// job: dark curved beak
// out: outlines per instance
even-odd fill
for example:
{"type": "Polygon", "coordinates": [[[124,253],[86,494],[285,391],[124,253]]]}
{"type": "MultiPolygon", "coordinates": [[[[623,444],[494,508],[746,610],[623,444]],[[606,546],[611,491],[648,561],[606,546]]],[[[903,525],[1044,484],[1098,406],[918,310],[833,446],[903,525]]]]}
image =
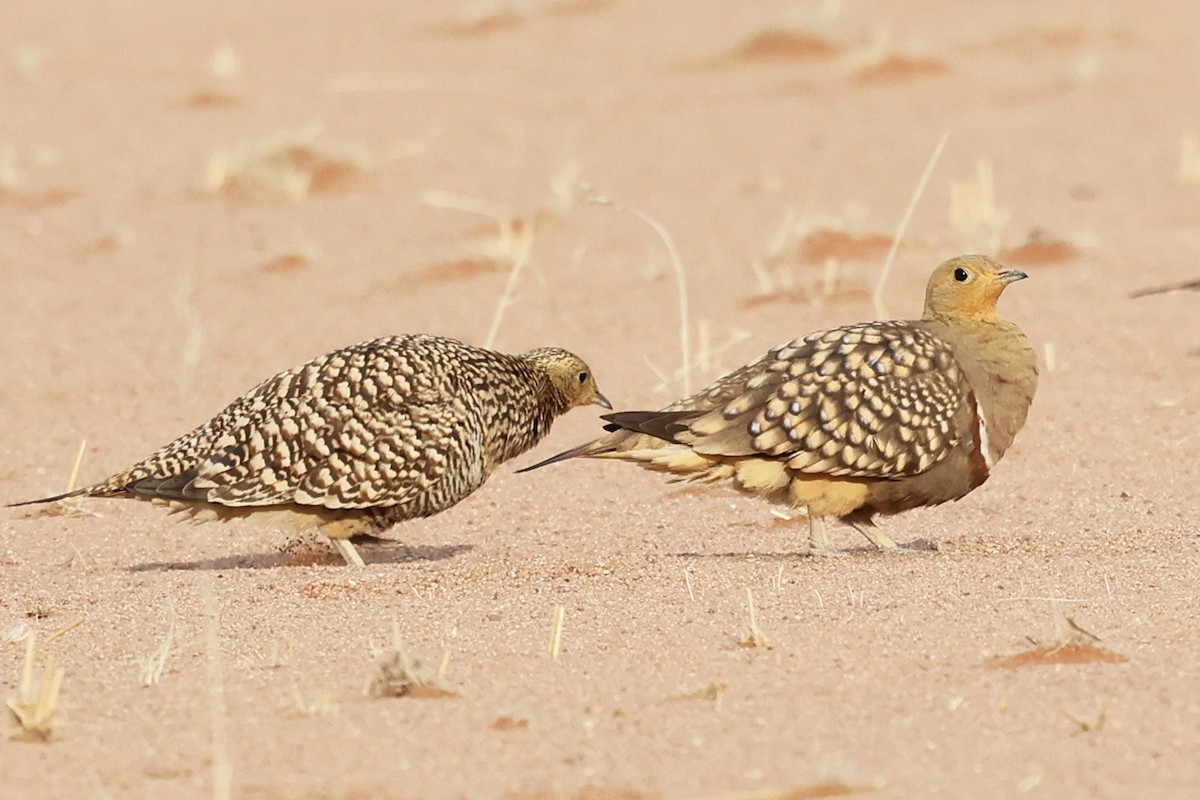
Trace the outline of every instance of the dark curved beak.
{"type": "Polygon", "coordinates": [[[1029,276],[1022,271],[1017,269],[1008,269],[997,274],[1001,281],[1007,284],[1027,278],[1029,276]]]}
{"type": "Polygon", "coordinates": [[[593,399],[593,404],[598,405],[606,409],[610,410],[614,409],[611,403],[601,392],[597,392],[594,401],[593,399]]]}

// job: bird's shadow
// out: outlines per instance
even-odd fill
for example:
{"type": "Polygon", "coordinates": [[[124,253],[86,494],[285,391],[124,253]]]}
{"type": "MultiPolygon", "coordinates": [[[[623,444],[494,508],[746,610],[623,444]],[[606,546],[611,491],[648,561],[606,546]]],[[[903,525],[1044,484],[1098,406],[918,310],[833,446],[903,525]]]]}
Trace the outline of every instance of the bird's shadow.
{"type": "MultiPolygon", "coordinates": [[[[685,559],[732,559],[774,561],[787,561],[829,558],[827,555],[816,555],[805,550],[795,550],[782,552],[745,551],[735,552],[703,552],[689,551],[670,553],[669,557],[685,559]]],[[[834,556],[868,556],[891,557],[934,552],[939,549],[936,541],[925,539],[919,539],[901,545],[900,551],[881,551],[871,546],[859,546],[836,550],[834,556]]]]}
{"type": "MultiPolygon", "coordinates": [[[[126,567],[127,572],[151,572],[155,571],[261,569],[318,566],[342,567],[346,564],[334,549],[322,542],[291,551],[286,549],[274,552],[231,555],[217,558],[186,561],[147,562],[126,567]]],[[[375,564],[401,564],[447,560],[474,549],[474,544],[429,545],[410,545],[397,541],[367,536],[355,536],[352,541],[357,545],[369,544],[361,552],[368,567],[375,564]]]]}

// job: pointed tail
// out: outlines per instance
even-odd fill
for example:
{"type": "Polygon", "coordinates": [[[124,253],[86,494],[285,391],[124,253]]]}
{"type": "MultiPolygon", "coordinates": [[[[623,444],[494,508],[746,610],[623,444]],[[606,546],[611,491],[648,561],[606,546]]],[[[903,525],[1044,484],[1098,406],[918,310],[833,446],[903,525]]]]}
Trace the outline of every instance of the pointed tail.
{"type": "Polygon", "coordinates": [[[562,452],[529,466],[516,470],[516,474],[525,473],[558,462],[567,460],[575,457],[587,455],[600,440],[595,440],[562,452]]]}
{"type": "Polygon", "coordinates": [[[687,430],[687,423],[704,412],[687,411],[644,411],[618,412],[600,416],[606,423],[604,429],[608,435],[567,450],[527,467],[517,470],[516,473],[525,473],[555,463],[577,457],[602,456],[624,450],[630,447],[659,447],[676,442],[679,434],[687,430]]]}
{"type": "Polygon", "coordinates": [[[58,501],[74,497],[92,494],[95,487],[87,487],[47,497],[4,504],[10,508],[49,503],[58,501]]]}

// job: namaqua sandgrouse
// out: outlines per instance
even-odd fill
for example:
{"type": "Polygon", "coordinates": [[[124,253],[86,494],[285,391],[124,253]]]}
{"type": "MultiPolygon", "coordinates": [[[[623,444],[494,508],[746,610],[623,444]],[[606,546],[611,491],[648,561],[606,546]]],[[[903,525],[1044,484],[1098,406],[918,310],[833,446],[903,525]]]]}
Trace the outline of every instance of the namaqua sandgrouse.
{"type": "Polygon", "coordinates": [[[498,465],[532,448],[547,434],[554,419],[573,408],[593,403],[611,409],[584,360],[559,348],[540,348],[518,355],[501,354],[432,335],[404,335],[373,340],[331,352],[262,382],[206,423],[103,482],[73,492],[16,505],[47,502],[75,496],[122,496],[170,501],[184,511],[215,511],[217,516],[261,514],[266,521],[282,521],[278,512],[298,524],[312,524],[333,540],[348,564],[364,564],[349,538],[355,534],[381,531],[400,521],[432,515],[453,506],[482,485],[498,465]]]}
{"type": "Polygon", "coordinates": [[[880,550],[897,550],[896,544],[874,524],[874,517],[959,499],[983,483],[1023,425],[1036,388],[1038,373],[1035,353],[1020,328],[996,314],[997,301],[1007,285],[1028,276],[982,256],[962,256],[939,264],[928,282],[923,316],[919,320],[871,322],[816,332],[782,346],[697,393],[657,411],[622,412],[603,416],[611,433],[527,469],[577,456],[626,460],[691,481],[714,482],[730,479],[741,490],[807,509],[811,553],[831,554],[824,519],[835,516],[855,528],[880,550]]]}

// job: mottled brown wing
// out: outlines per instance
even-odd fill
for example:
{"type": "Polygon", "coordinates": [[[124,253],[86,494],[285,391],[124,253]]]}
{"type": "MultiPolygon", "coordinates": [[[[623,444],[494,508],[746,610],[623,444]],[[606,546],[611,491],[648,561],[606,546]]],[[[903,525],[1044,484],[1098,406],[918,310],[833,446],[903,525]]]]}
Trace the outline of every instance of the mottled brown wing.
{"type": "Polygon", "coordinates": [[[483,482],[482,432],[450,404],[426,405],[393,410],[385,414],[345,413],[329,405],[292,417],[301,421],[295,438],[288,434],[286,445],[276,427],[268,424],[254,434],[272,455],[244,470],[224,470],[224,464],[240,459],[246,451],[243,443],[234,443],[201,463],[190,486],[210,503],[239,506],[294,503],[349,510],[380,506],[415,506],[425,513],[425,506],[446,507],[465,497],[483,482]]]}
{"type": "Polygon", "coordinates": [[[949,345],[931,334],[903,322],[863,324],[812,334],[771,352],[748,374],[739,370],[740,389],[734,393],[725,388],[723,403],[694,419],[673,439],[704,455],[729,456],[765,455],[785,460],[790,468],[806,473],[848,477],[895,478],[921,473],[947,456],[969,430],[969,392],[949,345]]]}
{"type": "Polygon", "coordinates": [[[294,503],[341,509],[414,504],[414,514],[431,513],[460,499],[483,482],[483,434],[479,417],[464,406],[457,387],[444,385],[405,362],[412,354],[371,342],[333,353],[267,380],[208,422],[107,483],[142,494],[235,506],[261,506],[294,503]]]}

